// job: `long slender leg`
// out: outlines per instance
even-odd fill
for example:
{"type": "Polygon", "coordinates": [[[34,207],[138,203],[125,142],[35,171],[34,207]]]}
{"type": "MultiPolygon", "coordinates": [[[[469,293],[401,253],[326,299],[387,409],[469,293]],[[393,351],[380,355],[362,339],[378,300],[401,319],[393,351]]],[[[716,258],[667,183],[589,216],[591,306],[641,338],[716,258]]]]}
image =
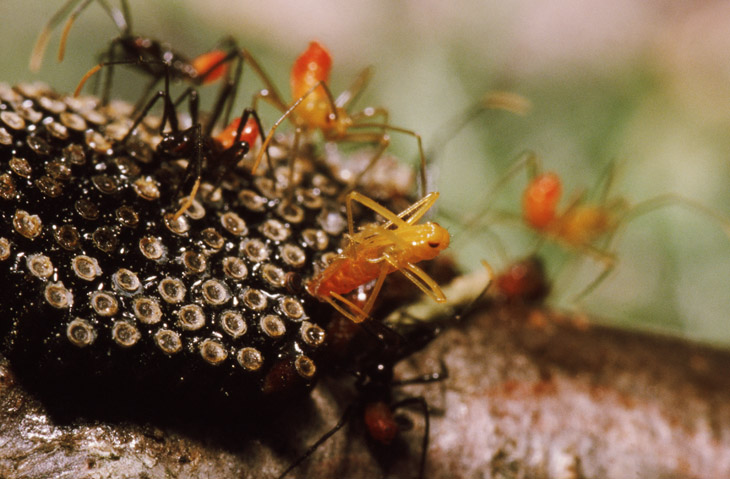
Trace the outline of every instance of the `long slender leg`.
{"type": "Polygon", "coordinates": [[[262,137],[263,128],[259,117],[256,111],[249,107],[243,110],[234,138],[236,139],[233,145],[221,154],[219,164],[216,165],[217,173],[213,183],[214,187],[208,195],[212,195],[220,186],[226,173],[232,170],[236,165],[249,151],[253,145],[246,140],[240,140],[243,131],[250,117],[255,119],[260,137],[262,137]]]}
{"type": "Polygon", "coordinates": [[[583,189],[579,189],[572,194],[565,207],[562,212],[557,214],[556,218],[554,220],[554,224],[558,225],[562,222],[564,218],[571,218],[580,207],[586,204],[587,190],[583,189]]]}
{"type": "Polygon", "coordinates": [[[430,193],[396,215],[399,220],[393,220],[391,212],[383,207],[373,200],[366,197],[356,192],[351,192],[356,194],[355,196],[360,203],[362,199],[367,200],[368,204],[363,204],[382,216],[388,220],[380,226],[386,229],[394,224],[399,227],[404,225],[400,222],[405,222],[405,225],[412,225],[424,216],[428,212],[440,195],[437,191],[430,193]],[[383,215],[382,210],[388,211],[390,216],[383,215]],[[372,205],[376,205],[381,209],[374,209],[372,205]]]}
{"type": "Polygon", "coordinates": [[[271,129],[265,140],[261,150],[257,156],[254,164],[252,168],[251,173],[254,175],[263,157],[264,153],[273,138],[276,130],[286,119],[290,117],[298,106],[311,94],[319,87],[326,84],[323,82],[319,82],[311,88],[303,95],[292,104],[274,124],[271,129]]]}
{"type": "Polygon", "coordinates": [[[395,260],[385,252],[380,259],[399,271],[425,293],[435,301],[441,303],[446,302],[445,296],[439,285],[423,270],[411,263],[407,262],[403,263],[395,260]]]}
{"type": "MultiPolygon", "coordinates": [[[[87,73],[79,83],[75,91],[75,95],[78,95],[83,87],[83,83],[88,79],[90,74],[93,74],[95,67],[97,70],[101,69],[103,64],[108,63],[108,68],[101,83],[101,94],[102,104],[106,105],[109,100],[111,90],[111,86],[114,72],[114,62],[117,61],[117,50],[120,45],[120,38],[117,38],[112,41],[107,50],[105,59],[87,73]]],[[[98,80],[96,80],[94,86],[94,93],[98,95],[98,80]]],[[[139,111],[139,108],[135,108],[135,111],[139,111]]],[[[148,94],[152,90],[147,90],[148,94]]]]}
{"type": "MultiPolygon", "coordinates": [[[[159,61],[139,59],[123,60],[116,60],[114,54],[117,43],[113,42],[108,51],[108,56],[109,60],[103,61],[94,66],[84,75],[74,91],[74,96],[78,96],[89,78],[99,72],[102,68],[107,67],[107,73],[104,85],[104,91],[102,97],[102,101],[105,94],[108,98],[111,87],[111,79],[114,65],[127,64],[132,64],[157,63],[169,66],[165,62],[159,61]]],[[[151,81],[145,89],[143,94],[134,109],[138,111],[144,103],[148,94],[160,80],[164,76],[154,76],[151,81]]]]}
{"type": "Polygon", "coordinates": [[[234,43],[229,44],[229,50],[224,57],[218,60],[201,73],[196,77],[199,84],[205,83],[207,78],[211,75],[220,67],[226,63],[230,62],[235,58],[243,58],[237,48],[234,41],[234,43]]]}
{"type": "MultiPolygon", "coordinates": [[[[62,62],[64,58],[67,39],[72,25],[75,20],[81,13],[91,2],[93,0],[85,0],[84,2],[71,12],[65,25],[62,31],[62,34],[59,42],[58,61],[62,62]]],[[[106,9],[107,5],[100,1],[99,3],[106,9]]],[[[107,8],[107,13],[112,14],[107,8]]]]}
{"type": "Polygon", "coordinates": [[[380,269],[375,286],[373,288],[365,305],[361,308],[338,293],[330,292],[330,296],[323,298],[329,303],[339,312],[349,319],[356,323],[360,323],[367,318],[382,287],[385,279],[389,271],[389,263],[383,262],[380,269]],[[345,306],[341,306],[338,302],[343,304],[345,306]]]}
{"type": "MultiPolygon", "coordinates": [[[[36,72],[40,69],[45,51],[47,47],[51,32],[69,13],[81,0],[68,0],[57,10],[41,31],[38,36],[32,52],[29,63],[29,67],[31,71],[36,72]]],[[[87,5],[90,0],[86,0],[87,5]]]]}
{"type": "MultiPolygon", "coordinates": [[[[204,134],[207,136],[211,136],[216,123],[227,103],[228,96],[230,95],[233,88],[232,84],[228,82],[224,82],[221,87],[218,93],[212,110],[206,126],[204,134]]],[[[228,119],[225,117],[223,124],[228,124],[228,119]]]]}
{"type": "Polygon", "coordinates": [[[422,144],[422,138],[417,132],[403,128],[383,123],[358,123],[352,124],[351,128],[377,128],[385,130],[393,131],[413,136],[416,139],[418,147],[420,162],[421,195],[422,196],[426,196],[427,190],[426,165],[426,160],[422,144]]]}
{"type": "Polygon", "coordinates": [[[387,263],[381,263],[381,268],[378,276],[377,281],[374,287],[370,293],[368,300],[363,308],[363,312],[366,316],[369,314],[373,307],[375,300],[379,294],[388,273],[389,268],[387,263]]]}
{"type": "Polygon", "coordinates": [[[243,56],[233,38],[229,37],[222,42],[223,47],[228,50],[225,56],[209,67],[196,78],[196,83],[199,84],[205,83],[207,78],[215,72],[218,68],[227,63],[235,62],[234,76],[231,79],[230,70],[226,70],[225,79],[220,88],[216,97],[215,106],[211,113],[209,122],[205,130],[205,135],[210,136],[217,120],[223,112],[223,124],[229,124],[230,114],[236,99],[239,84],[242,76],[243,62],[243,56]]]}
{"type": "Polygon", "coordinates": [[[285,476],[313,454],[317,449],[320,446],[345,425],[354,411],[354,405],[351,404],[345,411],[336,425],[323,435],[313,444],[293,463],[283,472],[276,479],[283,479],[285,476]]]}
{"type": "MultiPolygon", "coordinates": [[[[287,110],[287,106],[269,76],[262,68],[253,56],[244,48],[241,52],[245,62],[250,66],[265,85],[265,93],[264,98],[280,110],[283,111],[287,110]]],[[[257,107],[254,103],[253,108],[257,107]]]]}
{"type": "MultiPolygon", "coordinates": [[[[189,209],[196,197],[202,178],[203,150],[203,145],[202,128],[198,118],[199,102],[199,98],[196,90],[190,90],[189,107],[192,123],[193,121],[192,134],[192,138],[194,149],[191,161],[189,161],[183,181],[178,188],[178,194],[182,191],[187,190],[186,185],[192,181],[192,185],[190,191],[173,217],[173,221],[176,221],[183,213],[189,209]]],[[[176,118],[176,113],[173,108],[171,114],[176,118]]],[[[171,101],[166,103],[171,105],[171,101]]],[[[177,125],[177,119],[174,124],[177,125]]]]}
{"type": "MultiPolygon", "coordinates": [[[[101,82],[101,97],[103,106],[108,103],[111,93],[115,64],[117,60],[117,52],[120,47],[120,39],[113,39],[108,50],[106,61],[108,64],[108,68],[101,82]]],[[[155,86],[156,82],[150,81],[143,92],[143,96],[135,103],[134,111],[139,111],[142,98],[146,99],[153,90],[155,86]]],[[[82,79],[76,89],[75,96],[83,87],[83,82],[88,78],[89,72],[82,79]]],[[[103,63],[99,63],[98,68],[101,68],[103,63]]],[[[95,88],[100,84],[95,81],[95,88]]],[[[96,91],[93,93],[97,94],[100,92],[96,91]]]]}
{"type": "Polygon", "coordinates": [[[346,203],[348,218],[348,226],[351,226],[350,234],[354,234],[353,227],[352,202],[356,201],[360,203],[386,219],[386,222],[379,226],[386,229],[395,223],[396,227],[401,227],[414,224],[431,208],[439,196],[439,192],[433,192],[424,197],[397,215],[373,200],[356,191],[352,191],[346,198],[346,203]]]}
{"type": "Polygon", "coordinates": [[[605,204],[608,200],[608,196],[616,179],[616,174],[617,166],[615,160],[611,160],[605,168],[605,173],[601,174],[595,191],[599,191],[597,198],[598,204],[605,204]]]}
{"type": "MultiPolygon", "coordinates": [[[[227,95],[229,96],[223,116],[223,124],[228,124],[233,107],[235,103],[238,91],[238,87],[241,81],[243,73],[243,58],[239,55],[236,60],[234,74],[232,80],[225,82],[231,90],[227,95]]],[[[214,125],[215,121],[211,120],[210,125],[214,125]]],[[[223,86],[220,90],[223,91],[223,86]]]]}
{"type": "Polygon", "coordinates": [[[413,404],[420,406],[424,417],[424,433],[422,441],[422,452],[419,464],[419,473],[417,477],[420,479],[424,479],[425,465],[430,435],[430,424],[429,409],[426,401],[423,397],[419,396],[417,397],[407,398],[397,402],[390,406],[392,410],[413,404]]]}
{"type": "Polygon", "coordinates": [[[332,292],[328,296],[323,299],[344,316],[352,321],[356,323],[362,322],[367,316],[362,309],[352,302],[348,300],[338,293],[332,292]],[[346,306],[351,310],[349,311],[339,304],[338,301],[346,306]]]}
{"type": "MultiPolygon", "coordinates": [[[[165,77],[165,90],[158,91],[148,102],[146,106],[142,109],[127,133],[119,143],[125,144],[131,135],[151,110],[158,100],[164,99],[163,116],[159,126],[159,130],[162,135],[166,125],[169,121],[171,131],[175,133],[179,131],[179,125],[176,108],[176,104],[173,103],[170,97],[169,70],[165,77]]],[[[189,97],[189,111],[193,124],[198,124],[198,119],[199,99],[196,91],[191,88],[182,94],[179,100],[180,101],[187,96],[189,97]]]]}
{"type": "Polygon", "coordinates": [[[334,102],[335,106],[338,108],[345,108],[356,100],[368,84],[373,73],[372,68],[368,67],[360,72],[349,88],[341,93],[334,102]]]}
{"type": "Polygon", "coordinates": [[[666,194],[638,203],[627,211],[619,220],[613,231],[609,234],[606,245],[607,251],[600,250],[589,245],[582,246],[579,250],[604,263],[604,271],[590,283],[572,300],[577,302],[592,292],[604,280],[608,277],[615,267],[617,261],[614,255],[610,253],[612,245],[628,223],[646,214],[658,209],[669,206],[682,206],[700,214],[711,220],[719,223],[726,236],[730,237],[730,218],[694,200],[674,194],[666,194]]]}
{"type": "Polygon", "coordinates": [[[603,271],[585,287],[573,297],[571,301],[576,304],[580,303],[581,300],[592,292],[609,276],[616,266],[616,260],[613,256],[606,254],[603,261],[604,265],[603,271]]]}
{"type": "Polygon", "coordinates": [[[197,90],[193,87],[188,87],[172,102],[175,108],[178,108],[182,103],[185,99],[189,99],[192,95],[194,91],[197,92],[197,90]]]}
{"type": "Polygon", "coordinates": [[[531,107],[529,100],[520,95],[509,92],[499,91],[490,91],[485,94],[477,103],[469,107],[455,116],[449,119],[437,129],[437,134],[430,143],[431,145],[427,151],[426,157],[430,159],[440,157],[446,145],[458,135],[464,128],[468,124],[485,111],[505,111],[520,115],[526,114],[531,107]]]}
{"type": "MultiPolygon", "coordinates": [[[[120,141],[121,144],[125,144],[134,131],[139,125],[147,115],[154,105],[161,99],[167,99],[167,93],[161,90],[156,93],[149,101],[139,114],[127,133],[120,141]]],[[[164,123],[160,123],[160,131],[164,130],[164,123]]]]}
{"type": "Polygon", "coordinates": [[[370,171],[380,158],[388,147],[390,143],[390,138],[384,134],[380,136],[379,145],[372,157],[364,168],[348,182],[348,185],[340,196],[340,200],[345,196],[355,189],[360,181],[367,172],[370,171]]]}
{"type": "Polygon", "coordinates": [[[406,263],[405,265],[400,265],[399,271],[430,297],[437,302],[441,303],[446,302],[446,297],[438,284],[426,273],[418,267],[410,263],[406,263]]]}
{"type": "Polygon", "coordinates": [[[353,113],[350,116],[353,123],[357,123],[361,121],[361,119],[366,118],[370,120],[374,118],[381,117],[380,120],[381,120],[378,124],[389,125],[389,112],[386,108],[380,107],[369,107],[359,112],[353,113]]]}
{"type": "MultiPolygon", "coordinates": [[[[171,100],[170,87],[170,76],[169,65],[165,64],[164,86],[165,98],[161,128],[164,128],[165,123],[169,122],[171,130],[175,132],[179,131],[179,123],[176,110],[171,100]]],[[[197,92],[194,90],[190,90],[189,97],[189,104],[191,116],[193,121],[193,125],[198,124],[198,107],[199,105],[197,92]]]]}
{"type": "Polygon", "coordinates": [[[407,223],[397,215],[373,200],[363,195],[356,191],[352,191],[346,198],[346,207],[348,222],[348,228],[350,236],[354,235],[354,226],[352,208],[352,202],[356,201],[367,207],[387,220],[391,224],[396,224],[396,226],[406,226],[407,223]]]}
{"type": "Polygon", "coordinates": [[[637,218],[655,210],[669,206],[682,206],[698,213],[712,221],[718,222],[726,236],[730,237],[730,218],[727,216],[692,199],[676,194],[664,194],[638,203],[628,210],[625,214],[619,221],[619,225],[611,236],[613,240],[626,225],[637,218]]]}
{"type": "Polygon", "coordinates": [[[464,223],[464,231],[471,229],[480,224],[482,221],[492,209],[499,192],[511,182],[514,177],[523,169],[527,170],[529,181],[539,174],[542,168],[539,158],[531,151],[527,151],[520,154],[513,164],[509,169],[490,190],[485,197],[488,199],[482,207],[472,218],[464,223]]]}
{"type": "MultiPolygon", "coordinates": [[[[151,91],[153,91],[160,79],[159,77],[153,77],[145,88],[140,98],[135,105],[134,108],[135,111],[139,110],[139,109],[144,102],[151,91]]],[[[109,85],[112,83],[110,81],[109,85]]]]}
{"type": "Polygon", "coordinates": [[[398,217],[405,220],[408,225],[413,225],[425,215],[433,206],[436,201],[440,196],[439,192],[431,192],[405,210],[399,213],[398,217]]]}
{"type": "Polygon", "coordinates": [[[173,216],[173,221],[175,221],[186,211],[190,208],[197,194],[201,182],[202,174],[202,164],[203,160],[202,147],[202,135],[200,122],[193,126],[193,137],[194,147],[193,158],[187,165],[185,178],[178,189],[180,191],[184,191],[187,183],[192,180],[193,184],[190,189],[190,193],[186,197],[178,209],[173,216]]]}

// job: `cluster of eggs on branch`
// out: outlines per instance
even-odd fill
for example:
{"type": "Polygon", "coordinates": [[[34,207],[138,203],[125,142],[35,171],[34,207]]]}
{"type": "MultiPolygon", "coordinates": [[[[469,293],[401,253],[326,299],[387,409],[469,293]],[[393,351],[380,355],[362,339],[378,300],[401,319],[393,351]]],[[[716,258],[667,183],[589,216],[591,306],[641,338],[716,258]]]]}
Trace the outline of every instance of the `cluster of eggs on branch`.
{"type": "Polygon", "coordinates": [[[181,195],[178,189],[186,170],[184,162],[163,157],[155,148],[161,139],[150,117],[126,142],[122,142],[132,123],[129,106],[121,103],[101,107],[96,99],[63,97],[42,85],[0,86],[0,285],[3,291],[0,311],[4,351],[17,361],[42,364],[48,374],[63,374],[68,370],[101,375],[123,370],[127,380],[150,376],[157,384],[210,383],[225,391],[226,386],[266,392],[289,387],[288,383],[310,384],[316,375],[318,351],[322,349],[329,309],[305,293],[302,282],[313,274],[313,265],[335,254],[347,224],[338,198],[342,186],[313,160],[297,173],[295,186],[290,184],[285,150],[273,155],[274,174],[252,176],[242,168],[228,173],[219,188],[206,181],[205,170],[200,194],[185,214],[175,218],[181,195]]]}

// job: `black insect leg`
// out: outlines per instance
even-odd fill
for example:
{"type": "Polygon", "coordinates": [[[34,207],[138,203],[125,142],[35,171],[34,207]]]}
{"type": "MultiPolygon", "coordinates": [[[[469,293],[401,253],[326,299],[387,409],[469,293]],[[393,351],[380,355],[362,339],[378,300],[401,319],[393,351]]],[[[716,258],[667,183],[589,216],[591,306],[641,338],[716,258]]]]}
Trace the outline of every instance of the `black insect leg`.
{"type": "MultiPolygon", "coordinates": [[[[165,78],[165,90],[160,90],[150,99],[146,105],[140,112],[127,133],[120,142],[122,145],[126,143],[134,131],[144,119],[159,100],[163,98],[163,114],[159,128],[160,134],[163,134],[166,125],[169,121],[170,129],[173,135],[167,134],[164,138],[170,140],[179,132],[179,123],[175,106],[170,98],[169,81],[169,73],[165,78]]],[[[198,100],[197,93],[193,90],[190,94],[190,113],[195,123],[197,123],[198,109],[198,100]]]]}
{"type": "MultiPolygon", "coordinates": [[[[231,91],[227,94],[231,97],[228,100],[223,117],[223,123],[227,124],[230,118],[231,111],[234,105],[243,72],[243,59],[238,51],[237,45],[234,53],[237,55],[236,65],[232,79],[226,78],[225,85],[230,85],[231,91]]],[[[220,88],[223,90],[224,86],[220,88]]]]}
{"type": "MultiPolygon", "coordinates": [[[[139,99],[135,104],[134,111],[139,111],[139,110],[149,96],[151,91],[155,89],[160,80],[160,77],[153,77],[148,83],[143,91],[143,92],[139,99]]],[[[135,63],[134,61],[129,63],[135,63]]]]}
{"type": "MultiPolygon", "coordinates": [[[[100,60],[99,65],[108,64],[107,72],[104,72],[103,81],[101,81],[102,88],[101,95],[102,104],[104,105],[108,104],[110,96],[112,84],[112,80],[114,69],[114,64],[116,60],[116,49],[118,45],[118,39],[114,39],[109,45],[108,49],[100,55],[100,60]]],[[[94,94],[98,94],[99,79],[95,79],[93,90],[92,90],[94,94]]]]}
{"type": "MultiPolygon", "coordinates": [[[[251,145],[246,141],[236,141],[233,145],[222,153],[217,160],[217,170],[214,181],[214,187],[210,192],[209,196],[220,187],[226,174],[235,168],[239,161],[250,151],[251,145]]],[[[244,109],[234,138],[239,139],[250,117],[253,117],[256,122],[259,134],[263,142],[263,128],[259,117],[256,111],[249,107],[244,109]]]]}
{"type": "Polygon", "coordinates": [[[416,405],[421,408],[424,419],[424,432],[422,442],[422,450],[419,465],[419,470],[418,479],[423,479],[424,477],[426,459],[430,435],[430,420],[428,404],[424,398],[420,396],[403,399],[391,405],[391,410],[395,410],[399,408],[411,405],[416,405]]]}
{"type": "MultiPolygon", "coordinates": [[[[178,187],[177,192],[174,196],[176,198],[184,194],[186,198],[182,203],[174,215],[172,220],[177,220],[192,204],[194,200],[201,183],[204,157],[203,152],[203,143],[202,128],[198,118],[199,98],[196,89],[189,89],[189,109],[192,123],[192,127],[185,131],[191,133],[187,141],[192,141],[193,146],[193,150],[186,169],[184,178],[178,187]]],[[[171,113],[176,116],[173,106],[171,113]]]]}
{"type": "Polygon", "coordinates": [[[170,66],[168,62],[161,60],[146,59],[141,56],[135,59],[124,59],[123,53],[120,57],[119,50],[125,51],[123,43],[130,39],[123,36],[112,40],[106,52],[102,56],[102,60],[98,65],[99,69],[105,66],[106,70],[103,83],[103,88],[101,97],[103,104],[108,104],[111,94],[112,85],[115,65],[125,65],[161,64],[166,66],[164,75],[152,74],[150,80],[143,89],[141,94],[134,107],[135,112],[140,111],[142,107],[148,100],[152,91],[154,90],[161,79],[170,75],[169,70],[170,66]]]}
{"type": "Polygon", "coordinates": [[[345,425],[354,411],[354,406],[352,403],[345,411],[336,425],[323,435],[313,444],[308,448],[306,452],[302,455],[294,462],[281,474],[276,479],[282,479],[290,472],[297,467],[308,458],[325,442],[345,425]]]}
{"type": "MultiPolygon", "coordinates": [[[[149,112],[155,105],[160,99],[167,99],[167,93],[161,90],[156,93],[138,115],[134,122],[125,136],[118,142],[122,145],[126,144],[129,139],[133,133],[140,124],[149,113],[149,112]]],[[[160,124],[160,132],[164,129],[165,124],[164,119],[160,124]]]]}
{"type": "Polygon", "coordinates": [[[203,83],[207,77],[219,67],[227,63],[235,63],[235,67],[233,76],[230,75],[230,71],[226,72],[225,80],[221,86],[215,102],[215,106],[211,115],[211,119],[206,128],[205,135],[210,136],[216,122],[223,112],[223,120],[222,124],[227,125],[229,122],[231,112],[234,105],[242,75],[244,58],[235,40],[231,37],[227,37],[224,41],[220,42],[220,48],[227,51],[226,56],[214,64],[204,73],[198,79],[198,83],[203,83]]]}
{"type": "MultiPolygon", "coordinates": [[[[210,115],[208,119],[204,134],[207,136],[211,136],[217,121],[227,103],[228,97],[233,94],[234,86],[232,83],[224,82],[217,96],[210,115]]],[[[227,125],[228,119],[227,117],[222,124],[227,125]]]]}

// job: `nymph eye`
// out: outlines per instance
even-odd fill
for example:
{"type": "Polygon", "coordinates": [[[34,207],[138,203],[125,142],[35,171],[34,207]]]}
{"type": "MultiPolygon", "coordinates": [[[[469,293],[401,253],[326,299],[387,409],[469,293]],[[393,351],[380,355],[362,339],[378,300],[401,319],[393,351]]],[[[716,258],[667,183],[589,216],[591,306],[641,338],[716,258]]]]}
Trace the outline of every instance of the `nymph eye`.
{"type": "Polygon", "coordinates": [[[440,243],[438,242],[428,242],[428,246],[432,248],[436,248],[440,246],[440,243]]]}

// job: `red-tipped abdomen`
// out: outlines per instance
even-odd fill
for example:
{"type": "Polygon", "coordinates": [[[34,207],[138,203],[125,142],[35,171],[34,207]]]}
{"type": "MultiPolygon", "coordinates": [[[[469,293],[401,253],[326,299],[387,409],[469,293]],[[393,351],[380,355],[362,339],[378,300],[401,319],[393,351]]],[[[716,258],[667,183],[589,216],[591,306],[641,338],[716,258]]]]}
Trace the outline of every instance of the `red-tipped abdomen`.
{"type": "Polygon", "coordinates": [[[291,88],[294,101],[301,97],[319,82],[328,82],[332,61],[329,53],[319,42],[313,41],[309,45],[308,49],[298,57],[293,66],[291,73],[291,88]]]}
{"type": "Polygon", "coordinates": [[[390,444],[398,433],[398,426],[390,407],[382,401],[370,403],[365,407],[364,416],[364,421],[371,437],[377,441],[386,445],[390,444]]]}
{"type": "Polygon", "coordinates": [[[533,179],[528,185],[523,196],[523,216],[526,222],[533,228],[539,230],[545,230],[555,221],[557,205],[561,195],[562,189],[561,183],[559,177],[553,173],[544,173],[533,179]]]}
{"type": "Polygon", "coordinates": [[[496,286],[499,292],[507,301],[514,302],[527,302],[540,301],[549,293],[550,287],[545,276],[544,266],[541,260],[533,255],[512,264],[495,279],[496,286]]]}
{"type": "Polygon", "coordinates": [[[192,64],[200,77],[205,76],[203,83],[207,84],[215,81],[225,74],[228,67],[227,63],[221,63],[226,58],[227,53],[218,49],[210,52],[202,54],[193,60],[192,64]]]}
{"type": "MultiPolygon", "coordinates": [[[[338,257],[323,271],[309,281],[307,288],[312,295],[318,298],[323,298],[329,296],[333,292],[340,294],[346,294],[352,291],[356,288],[377,278],[380,272],[381,267],[379,263],[373,263],[366,260],[359,260],[346,257],[338,257]]],[[[390,267],[389,272],[393,272],[396,268],[390,267]]]]}
{"type": "MultiPolygon", "coordinates": [[[[236,118],[219,134],[214,139],[225,149],[231,148],[236,141],[235,137],[241,121],[241,118],[236,118]]],[[[238,140],[247,142],[250,146],[254,145],[256,140],[259,135],[259,131],[257,123],[254,117],[252,115],[247,121],[238,140]]]]}
{"type": "Polygon", "coordinates": [[[312,41],[305,52],[295,61],[291,74],[292,101],[296,101],[307,95],[296,109],[296,115],[309,125],[318,128],[326,128],[329,123],[329,115],[333,113],[324,85],[311,91],[318,83],[328,81],[332,63],[330,54],[320,43],[312,41]]]}

